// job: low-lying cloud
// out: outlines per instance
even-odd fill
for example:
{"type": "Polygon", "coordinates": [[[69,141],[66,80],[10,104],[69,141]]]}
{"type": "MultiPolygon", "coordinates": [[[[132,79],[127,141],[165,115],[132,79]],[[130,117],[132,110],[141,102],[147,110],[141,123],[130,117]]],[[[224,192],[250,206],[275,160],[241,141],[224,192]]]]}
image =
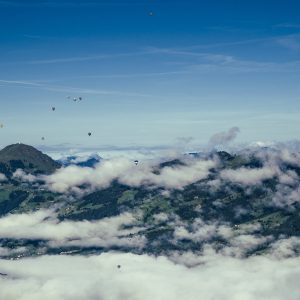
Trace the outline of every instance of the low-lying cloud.
{"type": "Polygon", "coordinates": [[[17,169],[13,174],[13,178],[21,180],[23,182],[28,182],[32,183],[36,181],[37,181],[37,177],[34,175],[25,173],[22,169],[17,169]]]}
{"type": "Polygon", "coordinates": [[[267,299],[278,300],[298,300],[300,296],[299,282],[300,278],[300,258],[292,258],[279,260],[266,257],[253,257],[246,259],[240,259],[225,257],[209,250],[201,256],[189,253],[182,255],[173,255],[169,260],[167,257],[116,253],[106,253],[99,256],[82,257],[76,256],[48,256],[11,261],[0,260],[0,270],[8,276],[0,276],[0,298],[7,300],[72,300],[125,300],[175,300],[180,299],[191,300],[200,299],[213,300],[217,299],[228,300],[263,300],[267,299]],[[192,267],[186,267],[185,264],[192,261],[200,263],[192,267]]]}
{"type": "Polygon", "coordinates": [[[5,174],[0,173],[0,182],[6,181],[7,180],[7,176],[6,178],[5,174]]]}
{"type": "Polygon", "coordinates": [[[244,167],[237,169],[222,170],[220,173],[220,177],[225,180],[246,185],[253,185],[262,183],[264,180],[272,178],[278,174],[279,170],[275,167],[270,166],[266,166],[262,168],[246,168],[244,167]]]}
{"type": "Polygon", "coordinates": [[[98,189],[109,187],[112,182],[117,180],[120,183],[133,187],[143,186],[154,187],[162,187],[168,189],[180,189],[187,185],[205,178],[210,174],[210,169],[216,166],[216,162],[212,160],[206,160],[186,159],[182,165],[170,166],[166,166],[157,171],[157,161],[146,161],[136,165],[130,160],[123,158],[117,158],[115,159],[105,160],[98,164],[93,168],[70,166],[60,169],[52,175],[44,177],[49,188],[53,191],[64,193],[75,189],[82,185],[87,184],[93,189],[100,188],[98,189]]]}
{"type": "Polygon", "coordinates": [[[141,248],[145,245],[145,238],[137,236],[128,238],[133,234],[137,233],[142,228],[134,226],[137,222],[133,215],[125,213],[115,217],[105,218],[95,221],[59,221],[55,213],[50,210],[40,210],[36,212],[25,214],[11,214],[4,217],[0,218],[0,238],[36,240],[43,240],[48,241],[48,247],[68,247],[72,246],[83,247],[89,247],[94,246],[106,248],[114,246],[119,246],[141,248]],[[131,225],[130,229],[123,229],[125,225],[131,225]]]}

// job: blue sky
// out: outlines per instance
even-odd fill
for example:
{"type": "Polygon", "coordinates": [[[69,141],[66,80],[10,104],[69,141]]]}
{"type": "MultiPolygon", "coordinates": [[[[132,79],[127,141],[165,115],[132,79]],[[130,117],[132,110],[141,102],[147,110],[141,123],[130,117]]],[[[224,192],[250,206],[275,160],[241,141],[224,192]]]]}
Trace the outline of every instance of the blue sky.
{"type": "Polygon", "coordinates": [[[156,0],[68,1],[64,0],[32,1],[11,1],[0,1],[0,122],[5,126],[0,130],[1,145],[17,142],[49,146],[60,145],[96,147],[109,146],[156,146],[174,143],[181,137],[194,137],[194,144],[205,144],[213,133],[237,126],[242,130],[237,141],[243,142],[299,139],[300,117],[300,5],[299,1],[210,1],[156,0]],[[73,102],[66,97],[83,97],[83,102],[73,102]],[[56,111],[52,113],[51,106],[56,106],[56,111]],[[87,132],[93,132],[89,138],[87,132]]]}

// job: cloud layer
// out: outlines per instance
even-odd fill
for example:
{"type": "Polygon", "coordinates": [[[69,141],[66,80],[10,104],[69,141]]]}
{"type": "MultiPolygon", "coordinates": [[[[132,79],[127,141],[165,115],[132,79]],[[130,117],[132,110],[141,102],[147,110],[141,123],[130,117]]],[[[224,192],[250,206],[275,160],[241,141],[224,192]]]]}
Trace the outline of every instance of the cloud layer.
{"type": "Polygon", "coordinates": [[[216,162],[212,160],[205,160],[185,159],[184,164],[173,166],[166,166],[158,170],[157,167],[157,161],[146,161],[135,165],[131,160],[123,158],[114,158],[116,159],[105,160],[100,163],[94,168],[90,168],[74,166],[70,166],[60,169],[54,174],[44,178],[49,188],[54,191],[64,193],[75,189],[84,184],[88,184],[92,189],[108,187],[114,181],[133,187],[144,186],[162,187],[168,189],[180,189],[187,185],[205,178],[209,175],[211,169],[216,166],[216,162]]]}
{"type": "Polygon", "coordinates": [[[0,218],[0,238],[39,240],[49,241],[48,244],[49,247],[68,247],[72,246],[83,247],[90,247],[94,246],[106,248],[114,246],[119,246],[140,248],[144,246],[145,239],[139,236],[129,237],[129,236],[138,232],[141,228],[135,227],[136,219],[129,213],[118,215],[120,216],[109,218],[104,218],[100,220],[92,222],[84,221],[77,222],[69,221],[59,221],[55,213],[50,210],[39,210],[39,211],[27,214],[13,214],[0,218]],[[123,226],[131,226],[130,229],[123,229],[123,226]]]}
{"type": "MultiPolygon", "coordinates": [[[[273,204],[280,207],[289,206],[300,201],[300,183],[299,179],[300,169],[300,157],[297,145],[278,145],[278,148],[251,148],[241,150],[227,158],[220,158],[216,152],[214,156],[210,153],[201,152],[196,155],[184,155],[176,153],[169,153],[169,157],[162,159],[144,159],[135,164],[133,160],[123,157],[104,159],[93,167],[82,167],[74,165],[63,167],[53,174],[48,176],[27,174],[20,169],[14,172],[13,178],[25,182],[44,182],[46,188],[54,192],[63,193],[73,193],[78,196],[110,187],[112,183],[117,182],[129,187],[138,188],[155,189],[159,188],[167,191],[183,189],[189,185],[202,181],[206,182],[206,188],[212,192],[216,189],[228,190],[232,186],[242,187],[245,191],[259,186],[269,193],[273,204]],[[263,185],[267,180],[275,182],[275,190],[263,185]]],[[[233,128],[227,132],[218,135],[214,140],[230,141],[238,132],[237,128],[233,128]]]]}
{"type": "Polygon", "coordinates": [[[298,300],[300,295],[299,281],[300,277],[300,262],[299,258],[279,260],[263,257],[255,257],[243,260],[227,258],[208,252],[200,258],[194,257],[195,261],[201,259],[201,264],[192,268],[185,267],[181,262],[190,261],[194,258],[190,254],[173,256],[172,261],[165,257],[154,257],[143,255],[108,253],[97,256],[83,257],[49,256],[12,261],[0,260],[0,268],[2,272],[9,275],[0,277],[0,298],[8,300],[72,300],[118,300],[122,299],[139,300],[172,300],[183,299],[188,300],[203,299],[212,300],[216,299],[231,300],[263,300],[267,299],[282,300],[298,300]]]}

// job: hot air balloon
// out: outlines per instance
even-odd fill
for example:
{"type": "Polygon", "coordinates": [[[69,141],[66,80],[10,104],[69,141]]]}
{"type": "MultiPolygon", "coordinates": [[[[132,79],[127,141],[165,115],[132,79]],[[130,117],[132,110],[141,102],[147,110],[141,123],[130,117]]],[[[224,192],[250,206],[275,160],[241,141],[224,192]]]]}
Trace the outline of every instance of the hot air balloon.
{"type": "Polygon", "coordinates": [[[91,136],[91,132],[89,132],[88,135],[91,136]]]}

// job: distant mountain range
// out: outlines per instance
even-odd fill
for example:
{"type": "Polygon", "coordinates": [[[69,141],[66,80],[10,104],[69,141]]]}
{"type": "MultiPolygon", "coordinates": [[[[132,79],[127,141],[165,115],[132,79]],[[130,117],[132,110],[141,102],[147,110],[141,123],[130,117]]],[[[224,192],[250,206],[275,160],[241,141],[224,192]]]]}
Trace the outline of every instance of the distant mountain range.
{"type": "Polygon", "coordinates": [[[83,156],[68,156],[68,157],[57,160],[57,162],[63,166],[76,165],[82,167],[95,167],[95,165],[99,163],[102,159],[98,154],[92,154],[92,155],[81,157],[83,156]]]}

